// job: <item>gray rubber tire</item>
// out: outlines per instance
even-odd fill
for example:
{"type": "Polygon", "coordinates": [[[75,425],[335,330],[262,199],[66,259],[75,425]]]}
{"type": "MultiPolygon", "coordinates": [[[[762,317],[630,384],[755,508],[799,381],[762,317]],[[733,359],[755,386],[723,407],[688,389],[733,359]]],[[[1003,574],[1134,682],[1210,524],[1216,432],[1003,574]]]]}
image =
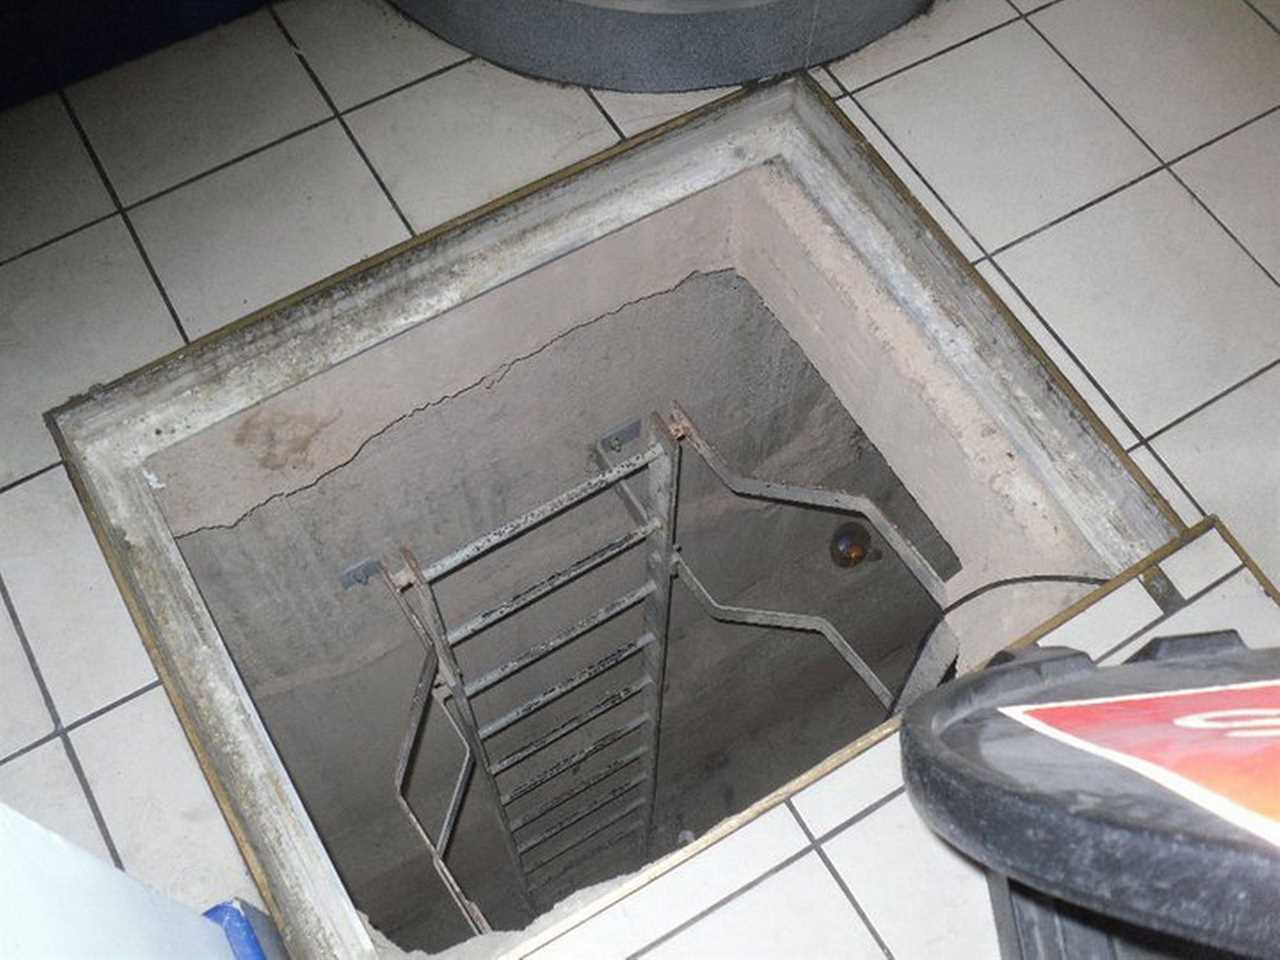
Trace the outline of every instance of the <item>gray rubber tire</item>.
{"type": "Polygon", "coordinates": [[[513,70],[540,77],[606,89],[642,92],[679,91],[741,83],[821,63],[866,45],[927,8],[933,0],[392,0],[402,11],[456,46],[513,70]]]}

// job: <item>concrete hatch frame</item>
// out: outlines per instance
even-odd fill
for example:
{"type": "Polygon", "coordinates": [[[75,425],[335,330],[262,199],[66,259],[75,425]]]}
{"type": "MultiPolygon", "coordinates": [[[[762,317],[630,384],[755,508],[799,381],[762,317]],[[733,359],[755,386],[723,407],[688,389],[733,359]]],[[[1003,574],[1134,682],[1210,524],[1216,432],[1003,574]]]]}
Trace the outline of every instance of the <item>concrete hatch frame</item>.
{"type": "Polygon", "coordinates": [[[482,296],[693,197],[756,173],[784,179],[821,214],[816,228],[851,249],[875,281],[872,293],[889,299],[935,358],[1003,433],[1003,444],[1103,566],[1115,574],[1184,529],[1174,513],[1012,315],[829,98],[805,76],[743,91],[595,156],[309,288],[48,414],[47,420],[115,578],[249,868],[294,957],[375,957],[374,946],[332,864],[239,675],[162,512],[148,459],[221,422],[482,296]]]}

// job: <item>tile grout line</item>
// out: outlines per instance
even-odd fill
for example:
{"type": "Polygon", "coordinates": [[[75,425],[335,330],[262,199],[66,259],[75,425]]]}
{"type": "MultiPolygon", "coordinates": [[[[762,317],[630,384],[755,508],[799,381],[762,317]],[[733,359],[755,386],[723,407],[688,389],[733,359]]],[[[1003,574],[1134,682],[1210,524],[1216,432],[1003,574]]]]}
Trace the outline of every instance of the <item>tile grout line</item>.
{"type": "Polygon", "coordinates": [[[1075,207],[1039,226],[991,250],[987,257],[992,259],[1007,252],[1011,249],[1114,197],[1120,193],[1167,170],[1167,165],[1161,162],[1150,169],[1115,187],[1108,189],[1103,193],[1075,207]]]}
{"type": "Polygon", "coordinates": [[[832,71],[828,70],[828,73],[839,89],[844,90],[849,101],[865,115],[891,148],[896,152],[912,173],[916,176],[942,207],[952,218],[970,240],[985,257],[987,253],[985,246],[978,240],[962,219],[958,217],[949,204],[923,175],[913,162],[906,155],[868,109],[858,99],[854,94],[848,91],[832,71]]]}
{"type": "Polygon", "coordinates": [[[1257,370],[1225,388],[1184,413],[1178,416],[1143,438],[1139,445],[1145,445],[1165,434],[1215,403],[1269,372],[1280,365],[1280,357],[1265,364],[1257,370]]]}
{"type": "Polygon", "coordinates": [[[95,218],[15,253],[0,259],[0,268],[12,262],[39,251],[73,235],[109,220],[118,213],[113,209],[111,212],[95,218]]]}
{"type": "Polygon", "coordinates": [[[1009,275],[1001,264],[993,258],[988,260],[991,266],[1010,288],[1022,301],[1058,345],[1082,373],[1085,378],[1112,409],[1130,431],[1142,441],[1143,435],[1131,418],[1126,414],[1058,332],[1047,320],[1026,294],[1009,275]]]}
{"type": "Polygon", "coordinates": [[[309,123],[299,128],[227,160],[148,195],[125,206],[125,210],[130,212],[161,198],[214,175],[241,162],[309,133],[334,121],[334,117],[330,116],[309,123]]]}
{"type": "MultiPolygon", "coordinates": [[[[887,73],[852,88],[846,88],[841,82],[841,88],[845,90],[847,95],[854,96],[871,88],[978,40],[1019,21],[1021,17],[1018,11],[1010,5],[1012,14],[1009,18],[991,26],[900,67],[895,68],[887,73]]],[[[835,72],[829,70],[833,78],[835,72]]],[[[1052,0],[1056,3],[1062,0],[1052,0]]]]}
{"type": "Polygon", "coordinates": [[[1269,26],[1278,33],[1280,33],[1280,23],[1274,22],[1256,6],[1252,0],[1242,0],[1242,2],[1269,26]]]}
{"type": "Polygon", "coordinates": [[[58,95],[64,108],[101,179],[147,270],[184,344],[190,344],[190,339],[172,302],[151,260],[131,219],[111,181],[103,164],[73,108],[65,89],[59,89],[58,95]]]}
{"type": "MultiPolygon", "coordinates": [[[[853,88],[846,88],[835,76],[829,65],[852,56],[856,56],[858,51],[820,65],[832,78],[843,92],[840,97],[859,94],[872,87],[953,51],[1019,21],[1025,15],[1009,0],[1005,0],[1011,12],[1009,18],[986,28],[924,56],[910,62],[853,88]]],[[[1049,0],[1031,12],[1037,12],[1062,2],[1062,0],[1049,0]]]]}
{"type": "Polygon", "coordinates": [[[1095,664],[1101,664],[1103,660],[1113,655],[1142,635],[1150,632],[1191,606],[1247,568],[1244,563],[1238,563],[1229,572],[1219,577],[1187,599],[1184,603],[1168,613],[1163,612],[1156,618],[1099,655],[1094,660],[1095,664]]]}
{"type": "Polygon", "coordinates": [[[61,732],[71,733],[117,708],[161,686],[161,681],[156,679],[86,714],[66,725],[47,734],[0,758],[0,767],[50,742],[59,738],[61,732]]]}
{"type": "MultiPolygon", "coordinates": [[[[788,797],[784,802],[794,818],[801,820],[801,828],[807,839],[804,846],[751,880],[738,887],[695,915],[628,955],[628,960],[635,960],[678,935],[738,897],[802,858],[810,852],[816,852],[827,862],[820,849],[821,845],[881,808],[904,793],[905,787],[898,787],[862,808],[852,816],[820,836],[815,836],[804,823],[788,797]]],[[[894,960],[869,921],[852,900],[851,893],[845,893],[851,900],[889,959],[894,960]]],[[[828,862],[828,869],[834,868],[828,862]]]]}
{"type": "Polygon", "coordinates": [[[50,739],[60,739],[68,759],[110,858],[117,868],[123,870],[124,864],[69,736],[63,725],[58,711],[4,580],[0,575],[0,601],[11,622],[54,727],[54,731],[50,739]]]}
{"type": "Polygon", "coordinates": [[[1280,282],[1257,258],[1248,248],[1186,183],[1173,168],[1174,160],[1166,161],[1085,75],[1059,50],[1039,27],[1023,14],[1022,19],[1112,114],[1160,164],[1155,172],[1166,171],[1210,217],[1248,258],[1263,272],[1274,285],[1280,286],[1280,282]]]}
{"type": "Polygon", "coordinates": [[[786,806],[809,841],[811,846],[855,912],[861,920],[887,960],[894,960],[894,956],[884,939],[824,850],[795,807],[790,796],[784,801],[786,806]]]}
{"type": "Polygon", "coordinates": [[[1201,518],[1207,517],[1208,513],[1193,494],[1154,447],[1145,441],[1141,445],[1173,481],[1176,486],[1186,497],[1196,511],[1200,514],[1201,518]]]}
{"type": "Polygon", "coordinates": [[[0,486],[0,495],[7,493],[45,474],[50,472],[63,465],[63,461],[59,459],[48,465],[21,476],[0,486]]]}
{"type": "Polygon", "coordinates": [[[267,10],[285,40],[293,51],[298,62],[310,78],[321,97],[343,130],[407,232],[409,237],[415,236],[416,232],[412,224],[394,197],[377,169],[358,140],[341,112],[309,62],[305,54],[296,42],[279,16],[273,4],[267,4],[267,10]]]}
{"type": "Polygon", "coordinates": [[[1146,179],[1166,170],[1192,197],[1273,283],[1277,280],[1172,169],[1173,165],[1280,110],[1280,105],[1273,106],[1165,162],[1132,126],[1027,17],[1061,1],[1052,0],[1032,11],[1019,11],[1019,16],[1010,22],[1024,21],[1125,127],[1157,161],[1158,166],[1084,204],[989,252],[984,247],[855,95],[871,83],[851,92],[847,89],[826,63],[823,68],[839,90],[863,112],[889,144],[983,254],[974,264],[988,262],[1032,312],[1045,329],[1139,441],[1125,452],[1144,447],[1201,515],[1208,514],[1184,482],[1151,445],[1150,441],[1276,366],[1280,360],[1274,361],[1212,397],[1150,435],[1144,435],[1124,412],[1081,360],[996,260],[999,254],[1146,179]]]}
{"type": "MultiPolygon", "coordinates": [[[[1228,131],[1215,137],[1193,149],[1166,161],[1103,94],[1024,13],[1021,18],[1079,79],[1110,112],[1161,165],[1153,173],[1166,172],[1218,226],[1236,246],[1275,286],[1280,287],[1280,282],[1192,189],[1173,168],[1176,163],[1246,126],[1271,114],[1280,106],[1275,106],[1228,131]]],[[[1152,434],[1146,435],[1129,424],[1144,446],[1149,450],[1195,507],[1203,513],[1203,508],[1182,481],[1149,444],[1151,440],[1264,373],[1279,361],[1274,361],[1242,380],[1215,395],[1152,434]]],[[[1010,279],[993,259],[993,264],[1005,279],[1010,279]]],[[[1092,379],[1091,373],[1080,363],[1081,369],[1092,379]]],[[[1252,9],[1247,0],[1241,0],[1252,9]]]]}
{"type": "Polygon", "coordinates": [[[601,103],[592,89],[586,86],[582,86],[581,88],[607,122],[619,139],[621,141],[626,139],[626,135],[601,103]]]}
{"type": "MultiPolygon", "coordinates": [[[[242,161],[334,121],[335,117],[325,117],[213,166],[203,171],[123,206],[124,211],[131,212],[148,203],[208,177],[242,161]]],[[[477,59],[472,56],[460,60],[406,82],[340,111],[341,117],[346,117],[356,111],[471,62],[477,59]]],[[[107,220],[116,215],[118,211],[112,212],[79,225],[56,236],[42,241],[0,260],[1,267],[107,220]]]]}
{"type": "MultiPolygon", "coordinates": [[[[1053,327],[1048,323],[1040,312],[994,258],[995,252],[989,252],[951,207],[884,129],[871,112],[852,93],[848,93],[849,100],[862,111],[885,140],[962,230],[983,256],[976,262],[987,261],[1026,305],[1052,338],[1067,355],[1087,380],[1134,434],[1141,439],[1141,433],[1053,327]]],[[[828,72],[839,89],[846,89],[836,76],[829,70],[828,72]]]]}
{"type": "Polygon", "coordinates": [[[806,844],[749,881],[743,884],[699,912],[628,955],[626,960],[636,960],[694,926],[734,900],[758,886],[800,860],[812,851],[812,844],[806,844]]]}
{"type": "Polygon", "coordinates": [[[900,786],[895,788],[876,800],[866,805],[850,817],[818,836],[814,842],[818,845],[823,845],[884,807],[897,798],[905,794],[905,786],[900,786]]]}

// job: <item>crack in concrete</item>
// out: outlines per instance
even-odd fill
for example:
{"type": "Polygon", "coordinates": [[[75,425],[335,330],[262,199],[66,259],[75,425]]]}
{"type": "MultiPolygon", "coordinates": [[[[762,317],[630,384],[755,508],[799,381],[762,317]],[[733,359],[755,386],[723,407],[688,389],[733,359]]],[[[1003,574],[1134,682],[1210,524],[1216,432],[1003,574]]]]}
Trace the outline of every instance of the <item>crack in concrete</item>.
{"type": "MultiPolygon", "coordinates": [[[[256,512],[277,500],[284,500],[315,487],[329,476],[353,463],[371,443],[404,422],[434,407],[447,403],[479,388],[491,389],[499,384],[513,368],[536,357],[565,339],[584,329],[616,316],[623,311],[657,297],[667,295],[700,272],[695,269],[670,287],[627,301],[614,309],[567,328],[528,353],[512,358],[468,384],[450,393],[432,399],[407,411],[384,425],[361,441],[352,454],[344,460],[324,470],[309,481],[295,488],[274,493],[250,507],[232,522],[208,524],[177,535],[174,539],[181,540],[205,532],[234,529],[256,512]]],[[[722,271],[712,271],[710,276],[722,271]]]]}

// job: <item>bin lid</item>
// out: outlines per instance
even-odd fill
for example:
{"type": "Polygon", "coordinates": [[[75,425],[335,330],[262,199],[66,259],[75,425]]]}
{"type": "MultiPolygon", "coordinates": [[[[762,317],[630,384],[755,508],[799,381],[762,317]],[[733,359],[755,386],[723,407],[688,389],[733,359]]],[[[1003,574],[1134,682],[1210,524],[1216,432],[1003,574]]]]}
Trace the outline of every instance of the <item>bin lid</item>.
{"type": "Polygon", "coordinates": [[[1084,653],[1060,648],[1033,648],[928,694],[905,713],[901,737],[905,783],[914,807],[933,830],[985,866],[1045,893],[1093,911],[1200,943],[1255,956],[1280,956],[1280,650],[1249,650],[1234,631],[1156,639],[1123,666],[1097,667],[1084,653]]]}

